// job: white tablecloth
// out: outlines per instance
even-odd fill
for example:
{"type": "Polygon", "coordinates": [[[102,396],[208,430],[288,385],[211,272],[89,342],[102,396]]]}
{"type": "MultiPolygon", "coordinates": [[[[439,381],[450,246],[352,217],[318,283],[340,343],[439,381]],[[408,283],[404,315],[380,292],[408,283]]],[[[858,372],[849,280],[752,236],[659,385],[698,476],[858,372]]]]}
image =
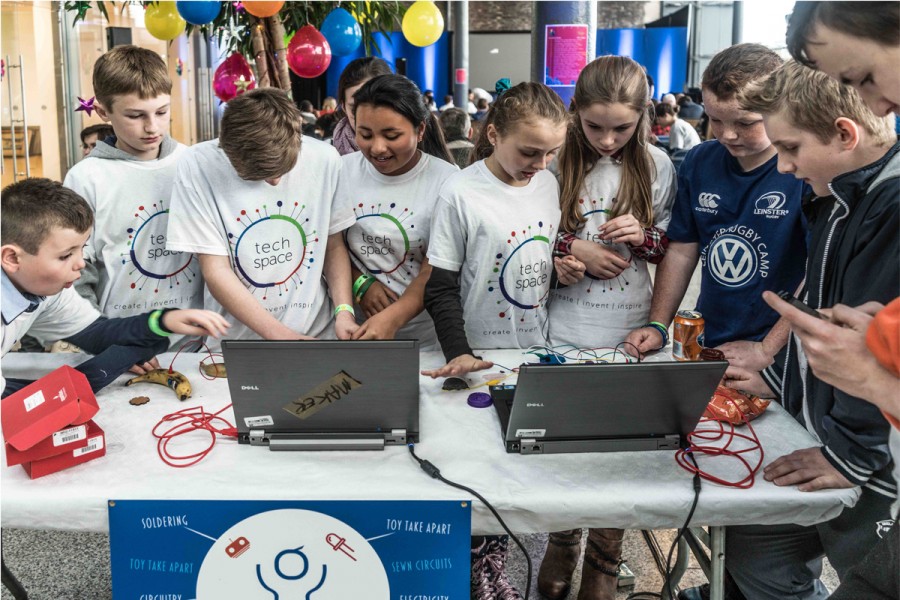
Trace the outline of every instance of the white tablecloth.
{"type": "MultiPolygon", "coordinates": [[[[1,468],[0,521],[4,527],[100,531],[108,531],[107,499],[256,499],[275,500],[362,499],[389,500],[466,498],[466,494],[428,477],[416,464],[405,447],[390,447],[384,451],[280,452],[238,444],[232,439],[220,438],[210,455],[197,465],[177,470],[161,462],[151,428],[166,414],[195,405],[214,413],[231,402],[225,380],[206,381],[196,369],[202,355],[181,353],[174,368],[188,374],[194,386],[193,398],[180,403],[169,389],[150,384],[124,388],[124,376],[97,396],[102,409],[94,419],[106,431],[108,451],[104,458],[32,481],[20,466],[1,468]],[[133,407],[128,401],[139,394],[152,398],[148,404],[133,407]]],[[[468,392],[442,392],[440,379],[420,378],[421,441],[416,453],[434,463],[446,478],[477,489],[497,508],[512,530],[525,533],[562,530],[580,526],[635,528],[669,528],[682,526],[693,498],[692,477],[677,465],[670,451],[524,456],[505,453],[494,408],[476,409],[466,404],[468,392]]],[[[836,490],[802,493],[792,487],[780,488],[763,480],[761,473],[752,489],[735,489],[704,482],[693,524],[714,525],[793,523],[811,524],[833,518],[858,499],[858,490],[836,490]]],[[[775,403],[754,423],[765,450],[764,465],[789,452],[814,445],[812,437],[775,403]]],[[[35,378],[63,364],[76,364],[84,357],[68,354],[10,354],[2,359],[4,376],[35,378]]],[[[503,533],[487,508],[477,501],[473,505],[473,534],[503,533]]],[[[743,475],[731,458],[700,458],[701,467],[734,480],[743,475]]],[[[511,367],[532,358],[519,351],[484,351],[485,357],[511,367]]],[[[185,452],[205,446],[209,435],[199,431],[196,438],[172,446],[173,451],[185,452]]],[[[440,353],[422,354],[422,369],[444,364],[440,353]]],[[[482,374],[473,374],[472,381],[484,383],[482,374]]],[[[161,356],[161,364],[168,365],[172,355],[161,356]]],[[[222,414],[233,421],[230,409],[222,414]]]]}

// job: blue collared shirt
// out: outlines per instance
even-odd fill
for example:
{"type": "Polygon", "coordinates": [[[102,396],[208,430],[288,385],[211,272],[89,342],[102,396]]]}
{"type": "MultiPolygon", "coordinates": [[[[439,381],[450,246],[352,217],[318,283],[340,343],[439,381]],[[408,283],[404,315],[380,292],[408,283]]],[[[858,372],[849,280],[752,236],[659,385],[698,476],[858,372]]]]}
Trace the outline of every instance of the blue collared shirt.
{"type": "Polygon", "coordinates": [[[4,323],[8,325],[25,312],[33,312],[45,298],[45,297],[19,291],[4,271],[0,268],[0,311],[2,311],[2,318],[4,323]]]}

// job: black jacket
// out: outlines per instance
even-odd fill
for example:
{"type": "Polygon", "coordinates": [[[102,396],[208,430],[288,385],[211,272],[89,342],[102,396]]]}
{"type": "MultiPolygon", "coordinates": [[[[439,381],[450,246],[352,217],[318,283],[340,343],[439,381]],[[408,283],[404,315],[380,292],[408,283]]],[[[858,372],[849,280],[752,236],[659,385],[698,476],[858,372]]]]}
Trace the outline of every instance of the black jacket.
{"type": "MultiPolygon", "coordinates": [[[[879,161],[838,177],[830,185],[833,196],[815,199],[804,207],[811,227],[806,281],[799,297],[814,308],[827,308],[839,303],[854,307],[871,300],[887,304],[900,294],[900,154],[900,143],[896,143],[879,161]]],[[[850,481],[888,497],[896,497],[897,489],[891,473],[891,457],[888,445],[889,426],[877,407],[864,400],[848,395],[816,378],[810,370],[796,338],[792,334],[788,343],[762,375],[771,389],[781,393],[782,406],[824,444],[823,453],[829,462],[850,481]]]]}

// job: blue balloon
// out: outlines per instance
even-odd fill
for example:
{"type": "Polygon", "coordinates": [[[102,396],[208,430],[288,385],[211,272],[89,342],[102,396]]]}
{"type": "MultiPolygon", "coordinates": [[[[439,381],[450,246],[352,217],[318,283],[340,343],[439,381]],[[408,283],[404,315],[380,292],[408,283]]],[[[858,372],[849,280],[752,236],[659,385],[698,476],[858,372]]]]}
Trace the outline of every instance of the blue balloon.
{"type": "Polygon", "coordinates": [[[221,9],[221,4],[219,1],[203,0],[177,0],[176,7],[178,12],[184,20],[193,25],[204,25],[214,20],[218,15],[221,9]]]}
{"type": "Polygon", "coordinates": [[[361,43],[362,35],[360,26],[356,19],[346,10],[342,8],[336,8],[327,15],[320,30],[330,45],[332,54],[336,56],[345,56],[354,52],[361,43]]]}

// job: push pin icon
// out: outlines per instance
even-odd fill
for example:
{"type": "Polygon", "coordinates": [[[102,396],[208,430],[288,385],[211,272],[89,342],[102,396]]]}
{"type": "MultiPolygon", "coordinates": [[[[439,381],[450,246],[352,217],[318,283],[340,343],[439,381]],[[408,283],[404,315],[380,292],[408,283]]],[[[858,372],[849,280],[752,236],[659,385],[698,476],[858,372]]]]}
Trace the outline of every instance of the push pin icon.
{"type": "Polygon", "coordinates": [[[354,550],[350,546],[346,544],[346,539],[341,537],[334,533],[330,533],[326,535],[326,543],[333,548],[333,550],[342,552],[356,562],[357,560],[353,555],[354,550]]]}

